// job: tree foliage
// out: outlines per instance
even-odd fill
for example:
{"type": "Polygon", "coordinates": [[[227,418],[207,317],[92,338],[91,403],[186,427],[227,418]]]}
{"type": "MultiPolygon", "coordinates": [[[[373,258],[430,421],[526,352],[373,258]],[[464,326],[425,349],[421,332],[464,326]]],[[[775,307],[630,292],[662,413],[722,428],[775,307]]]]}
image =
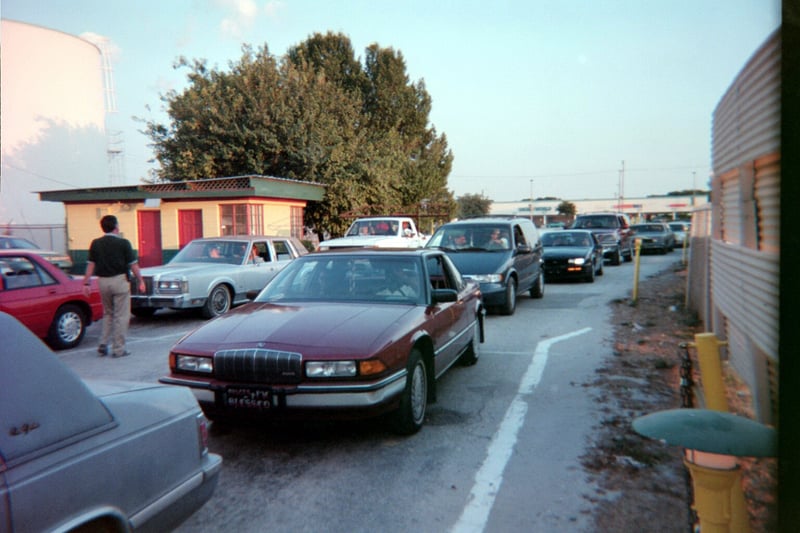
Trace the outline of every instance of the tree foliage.
{"type": "Polygon", "coordinates": [[[577,208],[575,204],[571,202],[565,200],[558,204],[556,209],[559,214],[570,216],[574,216],[577,212],[577,208]]]}
{"type": "Polygon", "coordinates": [[[465,218],[486,215],[489,213],[492,201],[481,194],[466,194],[457,198],[458,208],[458,218],[465,218]]]}
{"type": "Polygon", "coordinates": [[[242,175],[267,175],[326,184],[325,201],[308,205],[305,223],[321,232],[340,234],[355,215],[400,213],[419,214],[422,203],[449,210],[443,218],[451,218],[456,205],[446,185],[453,159],[445,134],[439,134],[429,122],[431,102],[423,81],[410,83],[402,53],[373,44],[366,49],[364,65],[356,58],[348,37],[338,33],[316,34],[289,50],[281,60],[270,54],[266,45],[257,50],[245,45],[241,59],[230,63],[227,71],[208,68],[204,60],[189,61],[180,57],[175,68],[188,68],[188,87],[181,92],[171,91],[161,96],[169,117],[168,125],[147,121],[146,132],[152,141],[159,167],[154,178],[163,181],[180,181],[242,175]]]}

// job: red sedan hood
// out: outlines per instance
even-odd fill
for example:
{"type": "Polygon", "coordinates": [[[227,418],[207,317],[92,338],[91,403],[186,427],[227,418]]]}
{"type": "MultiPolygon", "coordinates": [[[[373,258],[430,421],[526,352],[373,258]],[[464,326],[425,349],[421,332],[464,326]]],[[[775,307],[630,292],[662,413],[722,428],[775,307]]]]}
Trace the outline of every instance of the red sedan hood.
{"type": "Polygon", "coordinates": [[[367,306],[355,304],[327,303],[305,303],[301,305],[279,305],[251,303],[234,310],[202,326],[180,341],[176,348],[198,353],[212,353],[220,349],[244,347],[260,347],[293,351],[305,354],[324,353],[332,355],[345,354],[351,356],[366,355],[386,344],[393,336],[395,331],[408,331],[408,327],[399,329],[397,325],[411,319],[417,307],[405,305],[381,305],[367,306]]]}

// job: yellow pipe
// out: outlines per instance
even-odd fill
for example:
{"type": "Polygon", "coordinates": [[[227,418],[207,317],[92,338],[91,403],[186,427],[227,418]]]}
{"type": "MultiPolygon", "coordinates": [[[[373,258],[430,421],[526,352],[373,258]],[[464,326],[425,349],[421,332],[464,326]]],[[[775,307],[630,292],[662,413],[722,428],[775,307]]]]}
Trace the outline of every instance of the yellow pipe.
{"type": "Polygon", "coordinates": [[[635,304],[638,300],[638,283],[639,279],[640,259],[641,239],[635,239],[634,264],[634,279],[632,295],[632,300],[635,304]]]}
{"type": "MultiPolygon", "coordinates": [[[[686,461],[691,473],[695,490],[694,500],[703,533],[711,532],[750,533],[749,517],[741,483],[741,471],[738,466],[730,470],[725,470],[705,468],[686,461]],[[705,524],[702,514],[706,514],[707,520],[705,524]]],[[[715,334],[707,332],[696,334],[694,346],[697,350],[706,408],[729,413],[729,406],[725,392],[719,348],[729,343],[718,340],[715,334]]]]}
{"type": "Polygon", "coordinates": [[[718,340],[714,333],[700,333],[695,335],[695,344],[697,351],[704,392],[706,407],[712,410],[728,412],[729,408],[725,392],[723,381],[721,359],[719,353],[719,347],[728,344],[718,340]]]}

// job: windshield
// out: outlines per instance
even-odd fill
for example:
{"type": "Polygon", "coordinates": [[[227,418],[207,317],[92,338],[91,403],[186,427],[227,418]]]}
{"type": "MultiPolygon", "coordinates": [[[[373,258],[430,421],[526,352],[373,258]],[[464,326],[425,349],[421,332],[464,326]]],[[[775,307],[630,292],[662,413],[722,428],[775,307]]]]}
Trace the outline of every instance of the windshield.
{"type": "Polygon", "coordinates": [[[591,236],[588,232],[581,232],[561,231],[559,232],[550,232],[542,235],[542,245],[546,247],[551,246],[591,247],[593,244],[591,236]]]}
{"type": "Polygon", "coordinates": [[[188,244],[171,259],[168,263],[215,263],[239,265],[243,264],[246,253],[248,250],[249,241],[215,240],[204,240],[200,241],[193,241],[188,244]]]}
{"type": "Polygon", "coordinates": [[[398,221],[390,219],[371,219],[365,220],[357,221],[351,225],[345,236],[370,236],[375,235],[392,236],[397,235],[398,221]]]}
{"type": "Polygon", "coordinates": [[[0,237],[0,248],[5,249],[39,249],[39,247],[27,239],[15,237],[0,237]]]}
{"type": "Polygon", "coordinates": [[[665,232],[664,226],[660,224],[636,224],[631,226],[631,230],[636,233],[654,233],[652,232],[660,233],[665,232]]]}
{"type": "Polygon", "coordinates": [[[316,256],[307,255],[292,262],[275,277],[254,301],[271,303],[297,301],[336,302],[359,302],[417,304],[423,303],[425,296],[422,271],[417,257],[384,256],[380,257],[351,255],[343,256],[330,256],[321,254],[316,256]]]}
{"type": "Polygon", "coordinates": [[[502,251],[511,249],[511,242],[508,227],[494,224],[459,224],[440,227],[429,240],[426,247],[437,247],[447,250],[492,251],[502,251]]]}

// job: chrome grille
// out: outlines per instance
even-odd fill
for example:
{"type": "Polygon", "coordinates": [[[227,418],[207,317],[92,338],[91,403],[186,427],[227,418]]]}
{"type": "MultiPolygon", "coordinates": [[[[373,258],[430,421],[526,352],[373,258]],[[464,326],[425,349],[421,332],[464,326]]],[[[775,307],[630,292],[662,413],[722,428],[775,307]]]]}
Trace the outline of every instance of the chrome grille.
{"type": "Polygon", "coordinates": [[[153,276],[144,276],[143,279],[145,283],[145,292],[141,293],[138,289],[138,282],[134,276],[130,281],[131,293],[133,295],[153,295],[153,276]]]}
{"type": "Polygon", "coordinates": [[[257,349],[235,349],[218,351],[214,355],[214,369],[215,375],[218,379],[245,382],[270,383],[300,383],[302,376],[302,355],[298,353],[255,348],[257,349]]]}

